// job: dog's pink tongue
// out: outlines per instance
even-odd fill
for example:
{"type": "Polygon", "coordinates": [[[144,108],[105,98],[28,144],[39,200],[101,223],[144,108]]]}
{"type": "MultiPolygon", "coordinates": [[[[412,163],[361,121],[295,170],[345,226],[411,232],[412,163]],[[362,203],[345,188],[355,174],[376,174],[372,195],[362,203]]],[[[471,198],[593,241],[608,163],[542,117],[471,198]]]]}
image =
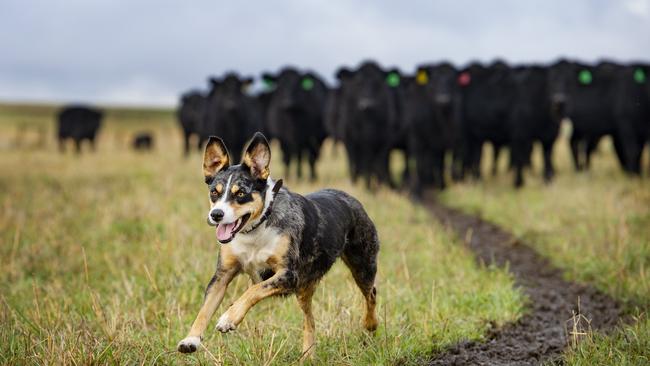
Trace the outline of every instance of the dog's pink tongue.
{"type": "Polygon", "coordinates": [[[235,228],[236,223],[232,222],[234,223],[224,224],[218,224],[216,231],[216,233],[217,239],[221,241],[230,239],[232,235],[232,232],[235,228]]]}

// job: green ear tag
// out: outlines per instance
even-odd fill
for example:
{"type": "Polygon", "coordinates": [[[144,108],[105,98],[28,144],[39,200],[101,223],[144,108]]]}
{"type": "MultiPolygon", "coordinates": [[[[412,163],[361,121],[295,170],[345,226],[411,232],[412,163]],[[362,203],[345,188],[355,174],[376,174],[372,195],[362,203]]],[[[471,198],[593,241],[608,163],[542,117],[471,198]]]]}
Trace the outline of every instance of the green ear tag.
{"type": "Polygon", "coordinates": [[[579,83],[583,85],[590,85],[593,79],[591,72],[588,70],[581,70],[578,76],[579,83]]]}
{"type": "Polygon", "coordinates": [[[636,83],[642,84],[646,82],[646,75],[643,69],[639,68],[637,68],[634,73],[633,77],[636,83]]]}
{"type": "Polygon", "coordinates": [[[400,82],[400,78],[398,74],[394,72],[392,72],[387,75],[386,81],[389,86],[394,88],[395,87],[399,86],[400,82]]]}
{"type": "Polygon", "coordinates": [[[270,79],[265,78],[263,79],[264,87],[267,89],[273,89],[275,87],[275,83],[270,79]]]}
{"type": "Polygon", "coordinates": [[[314,80],[308,77],[306,77],[302,79],[301,85],[304,90],[308,91],[314,88],[314,80]]]}

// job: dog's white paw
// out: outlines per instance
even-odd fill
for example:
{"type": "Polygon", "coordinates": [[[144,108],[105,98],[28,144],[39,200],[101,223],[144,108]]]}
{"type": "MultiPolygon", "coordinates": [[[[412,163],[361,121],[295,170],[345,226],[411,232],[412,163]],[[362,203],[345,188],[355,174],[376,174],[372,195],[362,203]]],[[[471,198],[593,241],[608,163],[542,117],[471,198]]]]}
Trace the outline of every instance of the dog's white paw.
{"type": "Polygon", "coordinates": [[[227,313],[221,316],[218,321],[216,327],[217,330],[223,333],[228,333],[228,332],[236,329],[236,325],[234,323],[229,317],[227,313]]]}
{"type": "Polygon", "coordinates": [[[177,347],[178,351],[182,353],[192,353],[196,351],[199,347],[201,342],[200,338],[195,336],[190,336],[180,341],[177,347]]]}

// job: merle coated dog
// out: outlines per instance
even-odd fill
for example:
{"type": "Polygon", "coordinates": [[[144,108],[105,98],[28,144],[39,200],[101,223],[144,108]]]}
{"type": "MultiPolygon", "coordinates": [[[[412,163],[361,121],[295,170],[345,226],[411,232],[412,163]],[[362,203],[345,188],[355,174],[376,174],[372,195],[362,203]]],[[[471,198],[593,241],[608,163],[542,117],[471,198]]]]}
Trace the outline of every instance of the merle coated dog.
{"type": "Polygon", "coordinates": [[[342,191],[327,189],[303,196],[282,188],[282,180],[275,181],[270,178],[271,151],[266,138],[258,131],[249,143],[239,165],[231,165],[228,151],[220,138],[210,137],[205,150],[203,170],[209,188],[211,205],[207,219],[209,225],[216,227],[216,238],[221,243],[216,272],[207,286],[203,305],[186,338],[178,344],[178,351],[185,353],[194,352],[199,347],[202,335],[210,319],[222,300],[228,284],[241,272],[248,274],[254,283],[228,309],[219,319],[216,328],[224,334],[235,329],[253,305],[270,296],[295,294],[304,315],[303,330],[303,357],[310,357],[313,353],[315,325],[311,309],[311,300],[319,281],[336,261],[339,256],[350,270],[365,299],[366,304],[363,325],[368,331],[374,331],[378,324],[375,312],[376,296],[375,280],[379,242],[375,227],[359,201],[342,191]]]}

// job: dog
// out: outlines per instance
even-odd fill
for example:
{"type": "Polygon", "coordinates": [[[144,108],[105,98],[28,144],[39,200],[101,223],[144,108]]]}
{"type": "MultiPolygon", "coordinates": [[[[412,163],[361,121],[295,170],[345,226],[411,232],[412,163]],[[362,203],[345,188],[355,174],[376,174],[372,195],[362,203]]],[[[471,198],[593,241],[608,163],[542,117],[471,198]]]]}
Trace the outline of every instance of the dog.
{"type": "Polygon", "coordinates": [[[375,226],[358,200],[339,190],[325,189],[303,196],[282,187],[282,180],[273,181],[270,176],[271,149],[265,137],[258,131],[249,142],[239,165],[231,165],[230,156],[224,142],[218,137],[210,136],[204,153],[203,172],[209,189],[210,205],[207,220],[209,225],[216,227],[216,239],[221,245],[216,271],[206,289],[203,304],[186,338],[180,341],[177,347],[181,353],[191,353],[198,349],[203,334],[212,316],[223,299],[228,284],[239,274],[247,273],[253,283],[227,310],[218,320],[216,327],[222,334],[235,330],[246,314],[256,303],[271,296],[295,294],[303,314],[303,331],[302,358],[313,357],[315,323],[312,313],[311,300],[319,281],[339,257],[346,264],[365,299],[364,328],[371,332],[376,330],[378,323],[375,311],[376,301],[375,281],[379,240],[375,226]]]}

